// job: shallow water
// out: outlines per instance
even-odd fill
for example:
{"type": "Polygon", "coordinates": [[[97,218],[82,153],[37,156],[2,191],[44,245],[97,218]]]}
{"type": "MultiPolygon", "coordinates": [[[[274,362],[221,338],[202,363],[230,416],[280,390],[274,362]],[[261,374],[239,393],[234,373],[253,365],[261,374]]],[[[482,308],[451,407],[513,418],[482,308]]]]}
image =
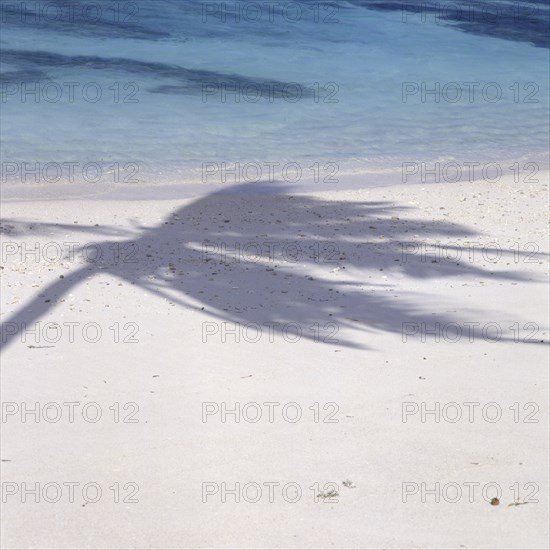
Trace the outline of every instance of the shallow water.
{"type": "Polygon", "coordinates": [[[549,98],[548,2],[494,2],[484,11],[480,2],[433,3],[421,12],[402,3],[359,0],[335,3],[299,2],[207,2],[195,0],[81,1],[71,12],[64,1],[35,0],[2,5],[2,185],[16,183],[28,186],[83,182],[90,185],[213,184],[265,180],[293,183],[308,179],[336,188],[343,174],[378,173],[390,169],[402,182],[402,165],[407,162],[411,173],[424,161],[428,168],[455,159],[464,170],[465,163],[508,162],[529,173],[529,162],[542,163],[548,143],[549,98]]]}

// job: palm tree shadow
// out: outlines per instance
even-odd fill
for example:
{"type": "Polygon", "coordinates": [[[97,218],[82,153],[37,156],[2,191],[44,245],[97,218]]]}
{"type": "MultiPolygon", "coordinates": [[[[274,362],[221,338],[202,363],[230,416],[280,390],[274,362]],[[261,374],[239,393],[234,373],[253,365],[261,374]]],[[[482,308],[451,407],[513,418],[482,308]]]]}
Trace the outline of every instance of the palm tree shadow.
{"type": "MultiPolygon", "coordinates": [[[[477,234],[468,228],[443,221],[426,221],[409,216],[410,208],[387,202],[326,201],[303,195],[292,195],[274,187],[263,188],[267,193],[255,193],[255,186],[244,184],[230,190],[212,193],[178,209],[157,226],[145,227],[136,224],[128,239],[116,246],[123,251],[117,262],[93,262],[76,268],[62,279],[51,284],[27,305],[14,313],[1,325],[3,348],[15,340],[20,328],[34,323],[77,285],[95,274],[108,274],[147,290],[181,307],[200,309],[217,321],[258,327],[269,326],[275,333],[288,330],[305,338],[352,347],[368,348],[364,337],[379,332],[403,333],[403,327],[421,323],[444,324],[460,321],[456,316],[424,310],[421,299],[413,294],[397,296],[386,276],[394,274],[420,279],[452,277],[459,275],[475,278],[489,275],[487,271],[463,260],[433,263],[419,255],[405,254],[424,240],[473,237],[477,234]],[[355,338],[342,337],[342,329],[359,331],[361,343],[355,338]]],[[[32,223],[33,230],[65,231],[93,233],[105,239],[97,244],[104,251],[115,242],[110,237],[117,234],[116,228],[32,223]]],[[[524,280],[520,274],[509,271],[491,273],[492,278],[524,280]]],[[[4,220],[12,223],[13,234],[24,236],[27,231],[19,228],[29,223],[18,220],[4,220]]]]}

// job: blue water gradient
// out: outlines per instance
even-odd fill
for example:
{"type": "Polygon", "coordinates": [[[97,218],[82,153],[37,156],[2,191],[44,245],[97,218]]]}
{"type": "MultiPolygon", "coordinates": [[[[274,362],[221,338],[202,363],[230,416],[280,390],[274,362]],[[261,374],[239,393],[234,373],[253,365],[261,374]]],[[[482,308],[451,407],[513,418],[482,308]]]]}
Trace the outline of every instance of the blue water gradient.
{"type": "Polygon", "coordinates": [[[194,0],[79,1],[71,13],[65,0],[34,0],[27,2],[2,2],[1,67],[1,147],[4,182],[21,181],[9,176],[15,165],[38,163],[96,163],[110,171],[123,169],[115,181],[129,184],[196,183],[204,179],[204,165],[258,163],[268,173],[265,163],[297,163],[306,170],[315,165],[329,174],[335,164],[339,173],[374,171],[399,167],[403,162],[458,160],[483,163],[489,159],[540,159],[548,146],[549,86],[548,2],[490,2],[474,2],[432,3],[359,0],[320,3],[310,0],[270,3],[239,0],[223,3],[194,0]],[[439,85],[440,96],[428,93],[439,85]]]}

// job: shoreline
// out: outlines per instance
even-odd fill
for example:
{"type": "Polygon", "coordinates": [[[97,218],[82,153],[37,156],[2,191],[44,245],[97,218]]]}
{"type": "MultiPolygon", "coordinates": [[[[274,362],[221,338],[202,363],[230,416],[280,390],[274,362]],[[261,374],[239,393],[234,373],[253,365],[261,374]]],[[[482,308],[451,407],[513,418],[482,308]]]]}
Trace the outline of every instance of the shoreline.
{"type": "Polygon", "coordinates": [[[338,162],[315,162],[315,173],[311,175],[311,166],[295,162],[287,163],[284,178],[268,165],[268,178],[257,178],[262,169],[259,163],[229,163],[225,169],[218,163],[211,167],[212,173],[191,172],[186,176],[158,179],[158,175],[149,175],[135,183],[115,183],[104,180],[86,182],[69,180],[49,184],[39,183],[8,182],[3,175],[0,187],[0,199],[5,202],[19,201],[95,199],[102,200],[171,200],[197,197],[219,191],[233,192],[257,188],[258,193],[275,192],[311,193],[406,185],[422,185],[455,184],[481,182],[496,184],[513,176],[515,183],[523,182],[536,185],[538,178],[545,179],[550,168],[550,158],[544,152],[530,155],[522,155],[513,159],[491,158],[483,162],[452,158],[435,160],[429,162],[417,160],[405,162],[393,168],[354,168],[349,164],[341,166],[338,162]],[[258,164],[256,171],[251,171],[249,166],[258,164]]]}

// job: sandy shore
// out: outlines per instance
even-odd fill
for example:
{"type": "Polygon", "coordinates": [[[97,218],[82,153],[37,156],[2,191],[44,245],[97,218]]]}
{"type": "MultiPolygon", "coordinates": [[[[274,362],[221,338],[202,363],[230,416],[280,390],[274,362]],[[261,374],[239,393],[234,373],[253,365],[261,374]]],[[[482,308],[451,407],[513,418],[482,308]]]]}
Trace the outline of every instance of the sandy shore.
{"type": "Polygon", "coordinates": [[[309,194],[211,194],[197,199],[149,201],[6,202],[2,209],[2,412],[3,543],[5,548],[167,549],[200,548],[393,548],[543,549],[548,546],[548,211],[548,172],[535,185],[512,181],[414,185],[309,194]]]}

